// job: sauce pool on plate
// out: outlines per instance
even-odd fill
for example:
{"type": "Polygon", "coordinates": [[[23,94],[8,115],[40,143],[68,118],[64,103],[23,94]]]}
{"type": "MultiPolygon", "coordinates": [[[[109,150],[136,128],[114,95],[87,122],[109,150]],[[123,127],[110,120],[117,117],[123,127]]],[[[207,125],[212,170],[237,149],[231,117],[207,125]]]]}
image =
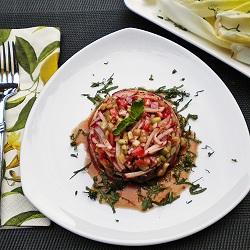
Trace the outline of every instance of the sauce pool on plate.
{"type": "Polygon", "coordinates": [[[91,115],[89,118],[79,124],[73,131],[74,145],[84,144],[87,155],[85,163],[89,167],[86,169],[94,182],[93,186],[86,190],[90,198],[97,199],[102,203],[108,203],[112,208],[114,212],[116,207],[125,207],[145,211],[156,206],[162,206],[171,203],[178,198],[183,191],[188,187],[194,187],[194,185],[187,180],[195,163],[199,141],[195,139],[195,133],[189,130],[184,129],[183,124],[186,124],[187,120],[175,111],[174,107],[161,96],[145,90],[130,89],[116,92],[112,95],[107,97],[91,115]]]}

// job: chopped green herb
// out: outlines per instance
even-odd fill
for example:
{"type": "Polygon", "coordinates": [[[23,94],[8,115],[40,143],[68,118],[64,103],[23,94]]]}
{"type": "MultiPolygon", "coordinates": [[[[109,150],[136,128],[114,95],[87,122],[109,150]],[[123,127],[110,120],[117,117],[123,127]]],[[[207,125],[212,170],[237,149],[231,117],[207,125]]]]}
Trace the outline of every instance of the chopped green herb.
{"type": "Polygon", "coordinates": [[[88,136],[89,134],[84,131],[85,130],[80,129],[76,132],[78,133],[75,135],[74,134],[70,135],[71,143],[69,144],[73,147],[76,147],[76,141],[81,134],[84,136],[88,136]]]}
{"type": "MultiPolygon", "coordinates": [[[[178,162],[174,168],[170,178],[175,178],[175,184],[180,185],[190,185],[189,192],[193,195],[204,192],[207,188],[201,188],[199,184],[191,183],[185,178],[181,178],[181,171],[190,172],[195,166],[194,161],[197,156],[194,152],[189,151],[190,141],[201,143],[200,141],[196,139],[195,134],[191,131],[191,127],[188,123],[189,119],[197,120],[199,115],[192,114],[188,114],[186,118],[179,113],[186,109],[192,100],[189,100],[187,104],[177,112],[177,108],[184,98],[191,95],[182,89],[183,85],[178,86],[168,89],[164,85],[156,90],[151,92],[162,97],[167,101],[174,105],[174,110],[179,120],[182,131],[184,134],[189,146],[185,154],[181,155],[178,162]]],[[[105,202],[112,208],[113,213],[115,213],[115,205],[120,199],[124,199],[134,206],[137,206],[124,197],[120,196],[119,190],[124,189],[128,183],[123,181],[110,181],[106,174],[100,171],[99,177],[95,176],[93,179],[93,188],[86,187],[85,193],[93,200],[98,200],[100,203],[105,202]]],[[[161,192],[163,192],[169,188],[157,182],[156,178],[142,184],[138,184],[137,189],[137,194],[142,206],[142,210],[147,210],[151,208],[155,205],[159,206],[163,206],[171,203],[181,196],[174,196],[173,191],[169,191],[165,198],[160,201],[156,201],[156,199],[161,192]]],[[[143,113],[144,109],[144,100],[137,100],[132,102],[131,109],[129,116],[121,121],[113,132],[114,135],[118,135],[128,127],[134,124],[140,117],[143,113]]],[[[97,106],[101,104],[104,99],[109,95],[109,92],[117,88],[117,86],[111,86],[113,83],[113,75],[107,80],[92,83],[91,87],[95,88],[99,88],[95,96],[91,96],[88,94],[82,94],[85,96],[97,106]]],[[[73,176],[86,169],[82,168],[82,169],[75,171],[73,176]]],[[[171,74],[175,74],[178,70],[174,69],[171,74]]],[[[154,80],[152,75],[150,75],[149,80],[154,80]]],[[[195,92],[197,95],[204,90],[195,92]]],[[[192,200],[185,202],[188,204],[192,202],[192,200]]],[[[137,89],[145,90],[142,87],[137,89]]],[[[183,77],[181,81],[186,80],[183,77]]]]}
{"type": "Polygon", "coordinates": [[[188,93],[185,92],[187,91],[179,90],[185,85],[181,85],[177,87],[175,86],[171,88],[167,89],[166,90],[166,86],[162,86],[157,89],[154,91],[152,92],[154,93],[161,96],[162,97],[167,101],[171,103],[177,107],[180,105],[178,104],[184,100],[184,97],[188,97],[191,95],[188,93]]]}
{"type": "Polygon", "coordinates": [[[209,8],[207,9],[214,11],[214,18],[216,19],[217,14],[220,9],[218,8],[207,7],[209,8]]]}
{"type": "Polygon", "coordinates": [[[162,201],[158,202],[153,202],[159,206],[166,206],[164,205],[170,204],[180,197],[179,195],[178,195],[174,197],[174,195],[172,191],[171,190],[168,194],[162,201]]]}
{"type": "Polygon", "coordinates": [[[80,172],[84,171],[89,168],[92,163],[91,161],[90,163],[85,166],[82,168],[73,172],[75,174],[72,176],[71,177],[70,179],[71,179],[77,174],[80,172]]]}
{"type": "Polygon", "coordinates": [[[179,179],[180,177],[180,173],[175,173],[174,176],[176,179],[176,184],[178,185],[182,185],[187,184],[185,185],[190,185],[189,191],[191,195],[194,195],[199,194],[205,191],[208,188],[203,188],[199,185],[201,184],[193,184],[197,181],[192,182],[186,181],[187,179],[185,178],[179,179]]]}
{"type": "Polygon", "coordinates": [[[199,94],[200,93],[205,91],[203,90],[199,90],[199,92],[198,90],[194,96],[197,97],[199,94]]]}
{"type": "Polygon", "coordinates": [[[189,102],[185,104],[181,109],[176,112],[179,113],[186,109],[189,105],[192,100],[192,99],[188,101],[189,102]]]}
{"type": "Polygon", "coordinates": [[[225,26],[223,25],[221,26],[227,30],[236,30],[237,32],[241,32],[239,29],[240,24],[239,23],[236,27],[228,28],[225,26]]]}
{"type": "Polygon", "coordinates": [[[196,185],[193,184],[190,188],[189,190],[191,195],[194,195],[199,194],[205,191],[206,191],[207,188],[204,188],[200,187],[200,184],[196,184],[196,185]]]}
{"type": "Polygon", "coordinates": [[[142,210],[144,210],[144,211],[153,207],[153,204],[151,199],[147,197],[148,198],[144,198],[142,201],[142,210]]]}
{"type": "Polygon", "coordinates": [[[156,16],[159,17],[157,18],[164,19],[162,16],[158,15],[156,16]]]}
{"type": "Polygon", "coordinates": [[[208,157],[209,157],[213,156],[211,155],[214,154],[214,151],[212,152],[208,152],[208,157]]]}
{"type": "Polygon", "coordinates": [[[212,152],[208,152],[208,157],[211,157],[214,153],[215,152],[210,146],[206,145],[204,145],[206,146],[201,149],[208,149],[212,150],[212,152]]]}
{"type": "Polygon", "coordinates": [[[187,31],[187,29],[181,25],[168,18],[164,19],[167,21],[169,21],[173,23],[175,27],[179,28],[184,31],[187,31]]]}
{"type": "Polygon", "coordinates": [[[233,162],[237,162],[237,159],[231,159],[233,162]]]}
{"type": "Polygon", "coordinates": [[[163,192],[165,190],[169,188],[167,187],[165,187],[161,184],[157,183],[157,184],[150,187],[147,192],[149,196],[155,198],[158,194],[159,196],[159,193],[163,192]]]}
{"type": "Polygon", "coordinates": [[[73,152],[70,156],[76,158],[78,158],[78,153],[74,154],[73,152]]]}
{"type": "Polygon", "coordinates": [[[95,95],[96,96],[90,96],[90,94],[82,94],[82,96],[85,96],[95,105],[101,102],[108,96],[109,96],[111,91],[118,88],[118,86],[110,86],[113,85],[113,73],[107,80],[105,79],[99,82],[93,82],[91,86],[93,88],[100,87],[102,88],[98,89],[95,95]]]}
{"type": "Polygon", "coordinates": [[[198,119],[198,115],[191,114],[189,113],[186,118],[183,116],[179,116],[179,121],[181,130],[187,134],[185,135],[189,135],[191,132],[188,131],[188,133],[185,129],[188,124],[189,119],[196,120],[198,119]]]}
{"type": "Polygon", "coordinates": [[[91,189],[88,187],[86,187],[86,191],[83,193],[87,193],[89,198],[93,200],[96,200],[97,198],[98,192],[95,190],[91,189]]]}
{"type": "Polygon", "coordinates": [[[99,182],[96,175],[93,179],[94,183],[93,185],[95,189],[92,189],[88,187],[86,187],[86,191],[85,191],[91,199],[96,200],[98,197],[98,199],[101,204],[103,200],[112,208],[113,213],[116,213],[115,208],[114,206],[121,197],[120,196],[118,192],[118,191],[123,189],[124,188],[126,184],[124,182],[120,181],[115,181],[111,182],[109,181],[107,176],[102,172],[100,174],[101,179],[99,182]]]}

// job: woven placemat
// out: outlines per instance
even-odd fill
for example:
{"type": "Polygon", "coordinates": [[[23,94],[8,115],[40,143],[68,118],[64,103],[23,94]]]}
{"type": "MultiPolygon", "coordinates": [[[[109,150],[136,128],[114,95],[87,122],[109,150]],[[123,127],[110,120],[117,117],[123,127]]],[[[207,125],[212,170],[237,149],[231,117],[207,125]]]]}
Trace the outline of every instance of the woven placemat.
{"type": "MultiPolygon", "coordinates": [[[[54,26],[60,27],[62,35],[61,40],[61,50],[60,65],[85,46],[99,38],[110,33],[126,27],[131,27],[143,29],[160,35],[180,44],[195,54],[208,64],[220,77],[232,93],[239,105],[245,118],[248,128],[250,128],[250,79],[222,62],[203,51],[139,16],[127,9],[122,0],[111,0],[101,1],[97,0],[73,1],[64,0],[46,1],[34,1],[24,0],[20,2],[13,0],[1,2],[0,15],[0,20],[1,28],[22,28],[41,25],[54,26]]],[[[168,243],[153,246],[143,247],[137,247],[140,249],[200,249],[250,249],[250,239],[249,235],[250,227],[250,194],[248,194],[244,200],[231,212],[213,225],[195,234],[180,240],[168,243]]],[[[1,232],[0,243],[0,249],[94,249],[99,250],[110,249],[127,249],[127,247],[110,245],[97,242],[81,237],[70,232],[53,223],[50,228],[37,228],[14,230],[6,230],[1,232]]],[[[131,247],[128,249],[133,249],[136,247],[131,247]]]]}

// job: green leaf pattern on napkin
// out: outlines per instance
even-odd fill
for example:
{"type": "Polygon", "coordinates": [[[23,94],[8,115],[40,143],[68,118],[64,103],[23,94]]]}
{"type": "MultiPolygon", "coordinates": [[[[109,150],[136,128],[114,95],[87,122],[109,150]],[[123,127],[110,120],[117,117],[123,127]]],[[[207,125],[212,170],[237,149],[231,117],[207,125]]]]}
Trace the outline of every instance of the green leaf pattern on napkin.
{"type": "Polygon", "coordinates": [[[59,48],[60,44],[60,42],[59,41],[55,41],[51,43],[45,47],[41,53],[38,58],[38,63],[40,63],[42,61],[52,53],[58,48],[59,48]]]}
{"type": "Polygon", "coordinates": [[[2,195],[3,197],[14,194],[20,194],[24,195],[23,192],[22,187],[18,187],[16,188],[15,188],[9,192],[7,192],[2,195]]]}
{"type": "Polygon", "coordinates": [[[0,44],[1,44],[7,40],[10,34],[11,30],[12,29],[0,29],[0,44]]]}
{"type": "Polygon", "coordinates": [[[8,226],[24,226],[35,225],[40,226],[45,225],[49,225],[49,220],[42,215],[36,208],[27,201],[22,190],[20,174],[20,153],[22,134],[29,114],[39,94],[46,83],[40,76],[42,67],[49,70],[47,80],[58,69],[58,60],[60,49],[60,29],[42,26],[25,29],[0,29],[0,42],[14,41],[19,64],[20,76],[20,87],[17,94],[7,100],[5,113],[6,127],[4,150],[3,178],[1,204],[1,225],[8,226]],[[24,199],[24,203],[29,204],[20,209],[19,205],[16,200],[24,199]],[[18,212],[11,211],[15,205],[18,212]],[[48,58],[54,56],[53,61],[48,58]],[[13,203],[8,205],[11,201],[13,203]],[[38,221],[36,224],[34,220],[38,221]]]}
{"type": "Polygon", "coordinates": [[[20,104],[25,100],[26,96],[21,96],[21,97],[16,99],[12,101],[8,101],[6,104],[5,110],[6,109],[7,110],[15,107],[19,105],[20,104]]]}
{"type": "Polygon", "coordinates": [[[34,219],[38,218],[42,218],[45,216],[40,213],[41,212],[35,211],[26,211],[28,212],[21,213],[13,217],[7,221],[4,225],[7,226],[20,226],[25,222],[34,219]]]}
{"type": "Polygon", "coordinates": [[[16,46],[16,52],[19,63],[21,66],[31,77],[32,79],[32,74],[37,66],[37,58],[36,53],[34,49],[30,43],[24,39],[20,37],[16,37],[15,48],[16,46]]]}
{"type": "Polygon", "coordinates": [[[24,128],[29,114],[34,103],[37,98],[36,94],[35,96],[34,96],[30,99],[29,100],[22,109],[15,124],[10,128],[9,128],[5,131],[9,132],[13,132],[24,128]]]}

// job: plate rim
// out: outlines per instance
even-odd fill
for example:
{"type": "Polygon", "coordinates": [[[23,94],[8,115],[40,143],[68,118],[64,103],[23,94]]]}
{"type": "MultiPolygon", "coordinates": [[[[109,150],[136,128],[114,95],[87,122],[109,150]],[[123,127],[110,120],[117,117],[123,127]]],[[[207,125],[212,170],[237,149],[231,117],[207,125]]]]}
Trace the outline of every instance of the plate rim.
{"type": "Polygon", "coordinates": [[[179,28],[173,25],[169,26],[163,23],[164,20],[162,20],[156,16],[157,17],[152,17],[147,15],[146,10],[143,9],[146,8],[153,12],[156,5],[152,5],[145,3],[148,1],[144,1],[144,6],[141,2],[144,0],[124,0],[124,3],[128,9],[140,16],[148,20],[162,28],[170,32],[202,50],[213,56],[248,77],[250,77],[250,65],[245,64],[231,58],[230,54],[224,51],[221,47],[214,44],[206,40],[199,36],[188,31],[183,31],[179,28]],[[134,7],[135,1],[142,10],[134,7]],[[187,33],[185,33],[188,32],[188,36],[187,33]]]}
{"type": "MultiPolygon", "coordinates": [[[[53,85],[53,80],[67,65],[75,56],[81,53],[81,51],[88,49],[88,47],[102,40],[107,37],[109,37],[115,34],[125,32],[135,31],[147,33],[147,34],[156,36],[157,37],[166,39],[168,42],[173,43],[177,45],[186,51],[190,53],[202,62],[198,57],[191,52],[179,45],[168,39],[147,31],[142,30],[133,28],[126,28],[114,32],[103,37],[97,40],[86,46],[76,53],[66,61],[52,77],[44,88],[48,88],[52,83],[53,85]]],[[[134,246],[140,246],[145,245],[141,241],[139,242],[131,240],[129,241],[131,242],[126,242],[113,239],[113,240],[108,239],[104,238],[96,237],[92,235],[87,235],[86,233],[82,234],[76,230],[72,230],[72,229],[57,221],[56,223],[57,223],[63,227],[75,233],[93,240],[95,240],[111,244],[127,245],[134,246]]],[[[207,224],[201,228],[197,228],[197,229],[182,235],[174,239],[166,241],[164,237],[160,242],[159,239],[155,241],[151,239],[151,241],[150,242],[146,242],[146,245],[151,245],[156,244],[173,241],[174,240],[180,239],[195,233],[207,227],[216,222],[223,217],[241,202],[245,196],[246,196],[250,189],[250,185],[249,184],[249,189],[243,197],[243,198],[238,200],[240,201],[234,205],[231,209],[225,213],[224,213],[215,220],[207,224]]],[[[28,126],[30,121],[33,116],[33,113],[35,113],[36,107],[39,103],[39,97],[45,95],[46,91],[42,91],[38,98],[38,100],[34,105],[30,113],[30,115],[28,119],[27,124],[28,126]]],[[[217,77],[221,80],[217,75],[208,65],[203,62],[217,77]]],[[[23,186],[24,192],[25,194],[26,192],[26,182],[23,186]]],[[[21,154],[20,165],[22,165],[22,148],[21,150],[21,154]]],[[[234,98],[233,98],[238,107],[239,109],[239,107],[237,103],[234,98]]],[[[53,221],[54,221],[53,218],[49,218],[53,221]]],[[[242,114],[242,112],[241,114],[244,120],[244,118],[242,114]]],[[[23,138],[25,138],[25,132],[23,138]]],[[[45,212],[41,211],[45,214],[47,213],[45,212]]],[[[239,110],[241,113],[240,109],[239,110]]]]}

